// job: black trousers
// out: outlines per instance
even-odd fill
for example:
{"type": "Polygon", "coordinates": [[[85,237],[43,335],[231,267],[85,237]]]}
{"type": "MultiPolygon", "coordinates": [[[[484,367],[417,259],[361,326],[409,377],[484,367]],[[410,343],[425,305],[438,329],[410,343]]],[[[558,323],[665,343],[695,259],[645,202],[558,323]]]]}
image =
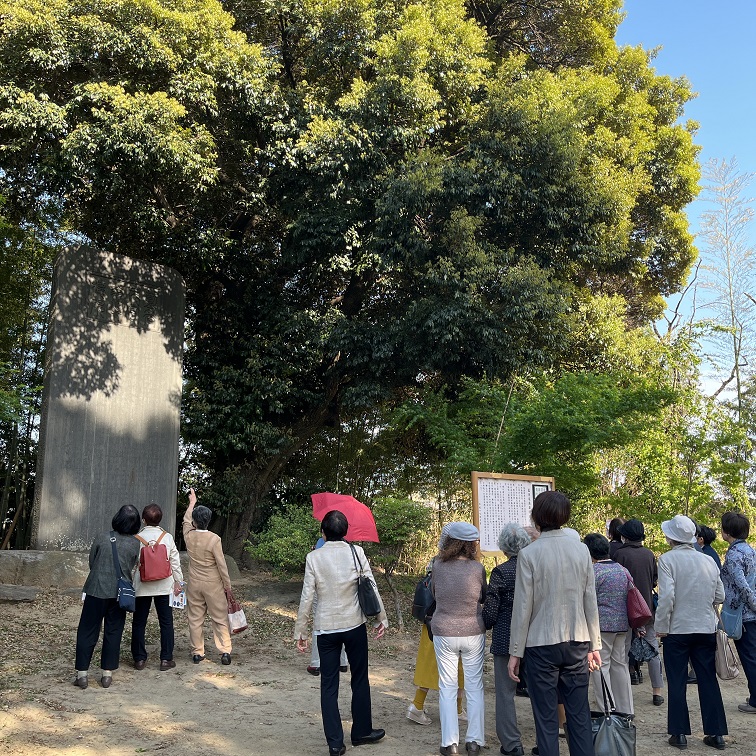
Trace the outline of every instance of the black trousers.
{"type": "Polygon", "coordinates": [[[541,756],[559,756],[558,720],[557,707],[558,701],[564,704],[567,721],[568,745],[571,756],[593,756],[594,752],[588,696],[589,674],[587,656],[591,648],[589,642],[565,642],[553,645],[530,647],[526,648],[528,690],[535,722],[537,744],[541,756]]]}
{"type": "Polygon", "coordinates": [[[686,696],[687,690],[688,663],[691,663],[696,674],[699,700],[705,735],[727,735],[728,731],[724,707],[715,669],[716,633],[695,633],[693,634],[669,634],[663,640],[663,658],[668,686],[668,731],[670,735],[691,735],[691,728],[686,696]]]}
{"type": "Polygon", "coordinates": [[[756,707],[756,622],[752,621],[750,622],[743,622],[743,632],[741,638],[734,641],[747,680],[749,691],[749,704],[756,707]]]}
{"type": "Polygon", "coordinates": [[[352,723],[351,738],[356,739],[370,734],[373,729],[370,690],[368,675],[368,646],[366,625],[363,624],[356,628],[348,631],[323,634],[316,636],[320,658],[321,710],[325,735],[329,748],[341,748],[344,744],[344,735],[338,703],[340,654],[343,643],[350,664],[352,697],[351,704],[352,723]]]}
{"type": "Polygon", "coordinates": [[[114,670],[119,667],[120,647],[127,612],[120,608],[116,598],[105,599],[87,595],[85,598],[77,631],[75,669],[79,671],[85,671],[89,668],[104,620],[104,628],[101,658],[101,670],[114,670]]]}
{"type": "Polygon", "coordinates": [[[146,660],[148,655],[146,650],[145,641],[146,626],[151,604],[153,599],[159,622],[161,646],[160,660],[173,660],[174,640],[173,611],[170,605],[170,595],[159,595],[157,596],[138,596],[133,616],[132,627],[131,653],[135,661],[146,660]]]}

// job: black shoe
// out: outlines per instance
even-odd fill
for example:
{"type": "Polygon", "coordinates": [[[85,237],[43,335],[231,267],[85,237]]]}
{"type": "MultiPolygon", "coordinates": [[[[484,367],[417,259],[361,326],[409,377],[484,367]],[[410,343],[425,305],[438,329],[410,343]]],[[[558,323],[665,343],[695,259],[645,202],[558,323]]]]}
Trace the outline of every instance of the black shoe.
{"type": "Polygon", "coordinates": [[[524,748],[521,746],[517,746],[511,750],[505,750],[502,745],[499,752],[504,756],[524,756],[524,748]]]}
{"type": "Polygon", "coordinates": [[[312,675],[315,676],[319,676],[320,674],[320,667],[308,666],[307,668],[307,672],[312,675]]]}
{"type": "Polygon", "coordinates": [[[443,756],[454,756],[459,753],[458,749],[457,744],[452,744],[448,746],[440,746],[439,753],[443,756]]]}
{"type": "Polygon", "coordinates": [[[638,682],[641,683],[643,682],[643,674],[641,668],[638,668],[637,670],[637,674],[638,682]]]}
{"type": "Polygon", "coordinates": [[[141,659],[139,660],[135,660],[134,663],[134,667],[135,669],[140,671],[144,669],[146,665],[146,659],[141,659]]]}
{"type": "Polygon", "coordinates": [[[516,696],[529,698],[529,693],[527,687],[520,687],[516,688],[516,696]]]}
{"type": "Polygon", "coordinates": [[[230,665],[231,663],[231,654],[229,653],[225,653],[221,654],[221,661],[222,665],[230,665]]]}
{"type": "Polygon", "coordinates": [[[340,666],[339,669],[341,673],[346,673],[348,670],[348,666],[344,665],[346,666],[340,666]]]}
{"type": "Polygon", "coordinates": [[[353,746],[356,746],[375,743],[381,740],[385,735],[385,730],[381,729],[373,729],[368,735],[358,738],[352,738],[351,742],[353,746]]]}
{"type": "Polygon", "coordinates": [[[723,736],[719,735],[709,735],[704,737],[703,741],[705,745],[715,748],[719,750],[724,750],[726,746],[723,736]]]}
{"type": "Polygon", "coordinates": [[[685,735],[671,735],[668,740],[668,743],[672,746],[677,748],[681,750],[687,749],[687,740],[685,735]]]}
{"type": "Polygon", "coordinates": [[[664,702],[664,698],[660,695],[654,694],[652,697],[652,702],[654,706],[661,706],[664,702]]]}
{"type": "Polygon", "coordinates": [[[630,675],[631,685],[638,685],[640,682],[639,677],[637,672],[631,670],[630,675]]]}
{"type": "Polygon", "coordinates": [[[465,743],[465,746],[468,756],[479,756],[481,748],[479,744],[475,741],[470,741],[465,743]]]}
{"type": "Polygon", "coordinates": [[[195,654],[194,656],[193,654],[192,660],[194,664],[198,664],[205,659],[204,655],[195,654]]]}
{"type": "Polygon", "coordinates": [[[531,751],[531,754],[534,756],[539,756],[539,751],[538,746],[534,746],[531,751]]]}
{"type": "Polygon", "coordinates": [[[73,685],[83,690],[88,687],[88,676],[78,677],[73,681],[73,685]]]}
{"type": "Polygon", "coordinates": [[[329,747],[329,756],[343,756],[346,751],[346,746],[344,745],[339,748],[335,748],[329,747]]]}
{"type": "Polygon", "coordinates": [[[697,677],[694,675],[688,675],[686,682],[688,684],[696,684],[697,682],[697,677]]]}

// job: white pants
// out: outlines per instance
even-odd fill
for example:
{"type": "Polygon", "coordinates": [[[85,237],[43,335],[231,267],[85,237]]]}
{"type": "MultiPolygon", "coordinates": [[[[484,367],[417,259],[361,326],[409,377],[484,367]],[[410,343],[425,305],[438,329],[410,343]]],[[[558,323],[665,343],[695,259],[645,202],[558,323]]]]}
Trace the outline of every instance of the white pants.
{"type": "Polygon", "coordinates": [[[602,672],[617,711],[628,714],[634,714],[633,699],[628,664],[628,658],[625,652],[626,638],[626,633],[617,633],[601,632],[602,647],[601,652],[601,672],[595,671],[591,673],[594,697],[598,711],[604,710],[601,674],[602,672]]]}
{"type": "Polygon", "coordinates": [[[460,745],[457,708],[458,666],[460,658],[463,666],[468,722],[465,743],[476,742],[482,746],[485,741],[483,680],[483,669],[485,642],[485,634],[464,637],[434,636],[433,640],[439,675],[439,710],[441,726],[441,746],[460,745]]]}

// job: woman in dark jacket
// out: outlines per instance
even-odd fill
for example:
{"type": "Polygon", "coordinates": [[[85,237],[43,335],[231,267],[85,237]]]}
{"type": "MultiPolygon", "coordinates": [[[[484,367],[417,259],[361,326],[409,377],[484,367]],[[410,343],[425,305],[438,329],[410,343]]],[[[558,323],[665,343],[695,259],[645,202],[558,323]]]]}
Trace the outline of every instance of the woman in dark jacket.
{"type": "Polygon", "coordinates": [[[101,686],[108,689],[112,681],[112,671],[119,667],[120,647],[127,612],[119,607],[117,596],[117,578],[112,548],[111,533],[114,539],[120,568],[123,575],[130,579],[138,559],[140,544],[133,536],[140,530],[140,514],[134,506],[124,505],[112,519],[112,532],[101,533],[92,544],[89,555],[90,571],[84,586],[85,597],[77,632],[75,665],[76,671],[74,685],[85,690],[88,685],[88,668],[104,622],[104,628],[101,658],[101,686]]]}
{"type": "Polygon", "coordinates": [[[510,630],[513,605],[518,552],[531,542],[531,538],[523,528],[515,523],[508,523],[501,531],[498,541],[499,549],[508,557],[508,561],[494,568],[491,575],[483,608],[483,619],[487,629],[493,628],[491,650],[494,660],[496,699],[496,732],[501,744],[500,752],[506,756],[523,756],[524,752],[516,717],[515,698],[517,683],[510,678],[508,673],[510,630]]]}

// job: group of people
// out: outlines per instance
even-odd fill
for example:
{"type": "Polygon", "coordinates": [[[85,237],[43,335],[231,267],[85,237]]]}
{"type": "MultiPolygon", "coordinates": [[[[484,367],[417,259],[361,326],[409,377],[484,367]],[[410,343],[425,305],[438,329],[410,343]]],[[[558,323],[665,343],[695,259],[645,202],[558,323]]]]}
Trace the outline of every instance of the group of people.
{"type": "MultiPolygon", "coordinates": [[[[88,673],[95,647],[102,631],[101,672],[100,685],[107,689],[112,683],[112,674],[119,666],[121,643],[127,612],[118,602],[118,573],[132,580],[136,597],[132,620],[131,651],[135,670],[143,670],[147,664],[146,627],[151,606],[154,602],[160,630],[160,671],[175,668],[173,611],[170,600],[171,594],[179,595],[184,589],[184,580],[177,546],[172,536],[160,527],[163,514],[159,505],[151,503],[141,513],[132,505],[123,505],[112,519],[112,530],[101,534],[94,540],[89,553],[89,573],[84,586],[83,604],[76,640],[74,685],[82,689],[88,688],[88,673]],[[158,544],[165,545],[170,574],[163,578],[149,581],[142,580],[139,566],[141,549],[153,548],[158,544]]],[[[198,504],[192,488],[189,494],[189,505],[183,520],[183,535],[189,557],[189,579],[186,591],[186,607],[193,663],[198,664],[205,659],[203,624],[206,614],[210,616],[215,644],[222,664],[231,665],[231,636],[228,624],[227,596],[231,590],[231,583],[219,536],[207,530],[213,513],[210,509],[198,504]]]]}
{"type": "MultiPolygon", "coordinates": [[[[502,530],[497,544],[508,560],[494,568],[488,581],[478,557],[479,530],[471,523],[457,522],[444,526],[438,552],[430,565],[435,608],[428,625],[422,628],[415,681],[417,692],[406,717],[425,726],[432,721],[423,708],[428,688],[439,689],[440,755],[478,754],[485,743],[483,676],[486,634],[490,628],[494,671],[496,732],[503,756],[525,756],[514,700],[525,681],[537,733],[533,754],[558,756],[563,724],[571,756],[594,756],[589,696],[591,687],[596,710],[605,709],[604,684],[614,710],[629,716],[634,714],[632,686],[642,679],[640,662],[647,661],[654,706],[664,705],[662,667],[666,675],[668,744],[685,750],[691,729],[687,700],[687,684],[697,682],[706,745],[719,750],[726,748],[727,721],[715,669],[717,605],[742,614],[742,634],[735,643],[749,687],[749,698],[737,708],[743,713],[756,713],[756,554],[746,542],[750,525],[745,516],[732,511],[722,516],[722,538],[730,545],[720,569],[711,544],[717,533],[680,514],[660,525],[670,549],[658,559],[644,545],[645,527],[638,519],[612,521],[607,536],[593,532],[583,537],[566,526],[572,509],[568,497],[556,490],[538,495],[532,510],[533,529],[509,522],[502,530]],[[652,615],[643,626],[632,628],[628,616],[628,594],[638,589],[652,615]],[[464,738],[460,738],[460,722],[467,722],[464,738]]],[[[295,634],[300,651],[308,650],[307,619],[316,598],[314,641],[320,648],[322,721],[331,756],[346,752],[338,704],[340,652],[344,645],[352,667],[352,745],[378,742],[386,733],[373,727],[367,669],[367,622],[372,621],[380,638],[388,625],[384,610],[371,621],[360,610],[355,584],[357,574],[345,535],[348,525],[342,513],[332,512],[323,521],[324,548],[309,554],[295,634]]],[[[354,547],[371,580],[370,568],[361,549],[354,547]]]]}

